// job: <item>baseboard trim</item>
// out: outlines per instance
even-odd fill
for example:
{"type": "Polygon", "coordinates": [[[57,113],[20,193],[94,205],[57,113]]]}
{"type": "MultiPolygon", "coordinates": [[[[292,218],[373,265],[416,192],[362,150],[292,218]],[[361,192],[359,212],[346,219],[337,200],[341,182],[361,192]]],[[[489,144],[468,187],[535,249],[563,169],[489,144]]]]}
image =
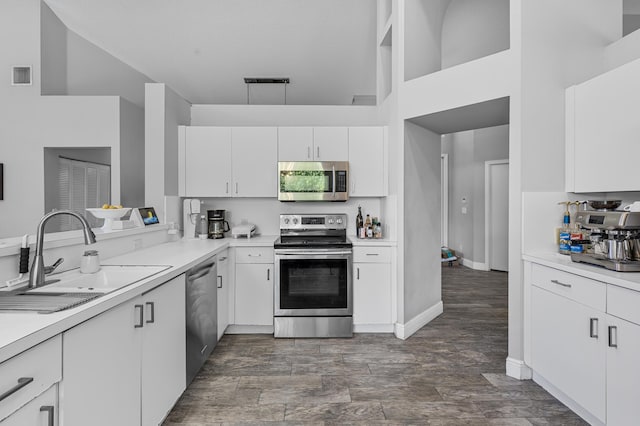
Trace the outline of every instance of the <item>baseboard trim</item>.
{"type": "Polygon", "coordinates": [[[225,334],[274,334],[274,327],[265,325],[229,325],[225,331],[225,334]]]}
{"type": "Polygon", "coordinates": [[[353,333],[394,333],[394,324],[353,324],[353,333]]]}
{"type": "Polygon", "coordinates": [[[471,260],[464,258],[462,260],[462,265],[464,266],[475,270],[488,271],[490,270],[487,264],[485,263],[475,262],[471,260]]]}
{"type": "Polygon", "coordinates": [[[549,382],[545,378],[534,372],[533,375],[533,380],[558,400],[591,425],[596,426],[605,426],[605,424],[576,402],[549,382]]]}
{"type": "Polygon", "coordinates": [[[506,375],[513,378],[520,380],[527,380],[532,378],[532,372],[531,368],[526,365],[523,361],[508,357],[506,360],[506,375]]]}
{"type": "Polygon", "coordinates": [[[405,340],[416,332],[421,328],[443,313],[443,304],[441,300],[438,303],[424,311],[405,324],[396,323],[394,333],[396,337],[405,340]]]}

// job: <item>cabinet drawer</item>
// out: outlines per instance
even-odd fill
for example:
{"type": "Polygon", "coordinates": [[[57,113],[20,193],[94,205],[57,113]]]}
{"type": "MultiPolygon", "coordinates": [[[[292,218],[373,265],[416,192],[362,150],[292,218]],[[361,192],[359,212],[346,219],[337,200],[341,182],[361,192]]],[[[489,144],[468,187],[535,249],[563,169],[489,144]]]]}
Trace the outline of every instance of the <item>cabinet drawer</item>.
{"type": "Polygon", "coordinates": [[[272,247],[240,247],[236,249],[236,263],[274,263],[274,251],[272,247]]]}
{"type": "Polygon", "coordinates": [[[640,292],[635,291],[612,285],[607,285],[607,313],[620,318],[634,323],[640,325],[640,292]]]}
{"type": "Polygon", "coordinates": [[[353,252],[353,262],[370,263],[390,263],[391,255],[391,247],[354,247],[353,252]]]}
{"type": "Polygon", "coordinates": [[[536,264],[532,264],[532,283],[534,285],[570,299],[582,304],[589,306],[604,312],[606,308],[606,284],[601,282],[590,279],[552,268],[547,267],[536,264]]]}
{"type": "Polygon", "coordinates": [[[61,380],[62,374],[62,337],[58,335],[0,364],[0,394],[16,390],[0,402],[0,421],[30,401],[61,380]]]}

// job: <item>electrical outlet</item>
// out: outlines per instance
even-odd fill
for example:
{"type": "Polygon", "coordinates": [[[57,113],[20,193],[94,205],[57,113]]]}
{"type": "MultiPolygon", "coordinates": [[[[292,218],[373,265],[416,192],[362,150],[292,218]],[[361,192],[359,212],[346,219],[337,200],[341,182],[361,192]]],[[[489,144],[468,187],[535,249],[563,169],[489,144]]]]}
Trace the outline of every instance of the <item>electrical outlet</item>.
{"type": "Polygon", "coordinates": [[[143,243],[141,238],[139,238],[134,240],[134,250],[137,250],[142,249],[143,243]]]}

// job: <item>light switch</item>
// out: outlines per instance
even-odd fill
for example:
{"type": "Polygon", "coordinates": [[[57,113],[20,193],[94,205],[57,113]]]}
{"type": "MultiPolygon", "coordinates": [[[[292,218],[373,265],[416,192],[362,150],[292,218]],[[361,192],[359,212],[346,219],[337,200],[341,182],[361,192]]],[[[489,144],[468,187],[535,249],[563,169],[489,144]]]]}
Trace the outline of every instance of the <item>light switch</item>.
{"type": "Polygon", "coordinates": [[[461,211],[463,215],[464,214],[467,214],[467,207],[462,207],[461,211]]]}

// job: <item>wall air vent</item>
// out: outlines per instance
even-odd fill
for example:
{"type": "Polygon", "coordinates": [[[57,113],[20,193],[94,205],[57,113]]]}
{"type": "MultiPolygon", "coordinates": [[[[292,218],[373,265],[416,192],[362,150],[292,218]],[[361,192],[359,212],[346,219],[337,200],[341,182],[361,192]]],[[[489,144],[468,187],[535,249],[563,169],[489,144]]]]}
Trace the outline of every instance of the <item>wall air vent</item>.
{"type": "Polygon", "coordinates": [[[32,66],[13,66],[11,75],[12,75],[11,83],[13,86],[17,86],[32,85],[32,66]]]}

